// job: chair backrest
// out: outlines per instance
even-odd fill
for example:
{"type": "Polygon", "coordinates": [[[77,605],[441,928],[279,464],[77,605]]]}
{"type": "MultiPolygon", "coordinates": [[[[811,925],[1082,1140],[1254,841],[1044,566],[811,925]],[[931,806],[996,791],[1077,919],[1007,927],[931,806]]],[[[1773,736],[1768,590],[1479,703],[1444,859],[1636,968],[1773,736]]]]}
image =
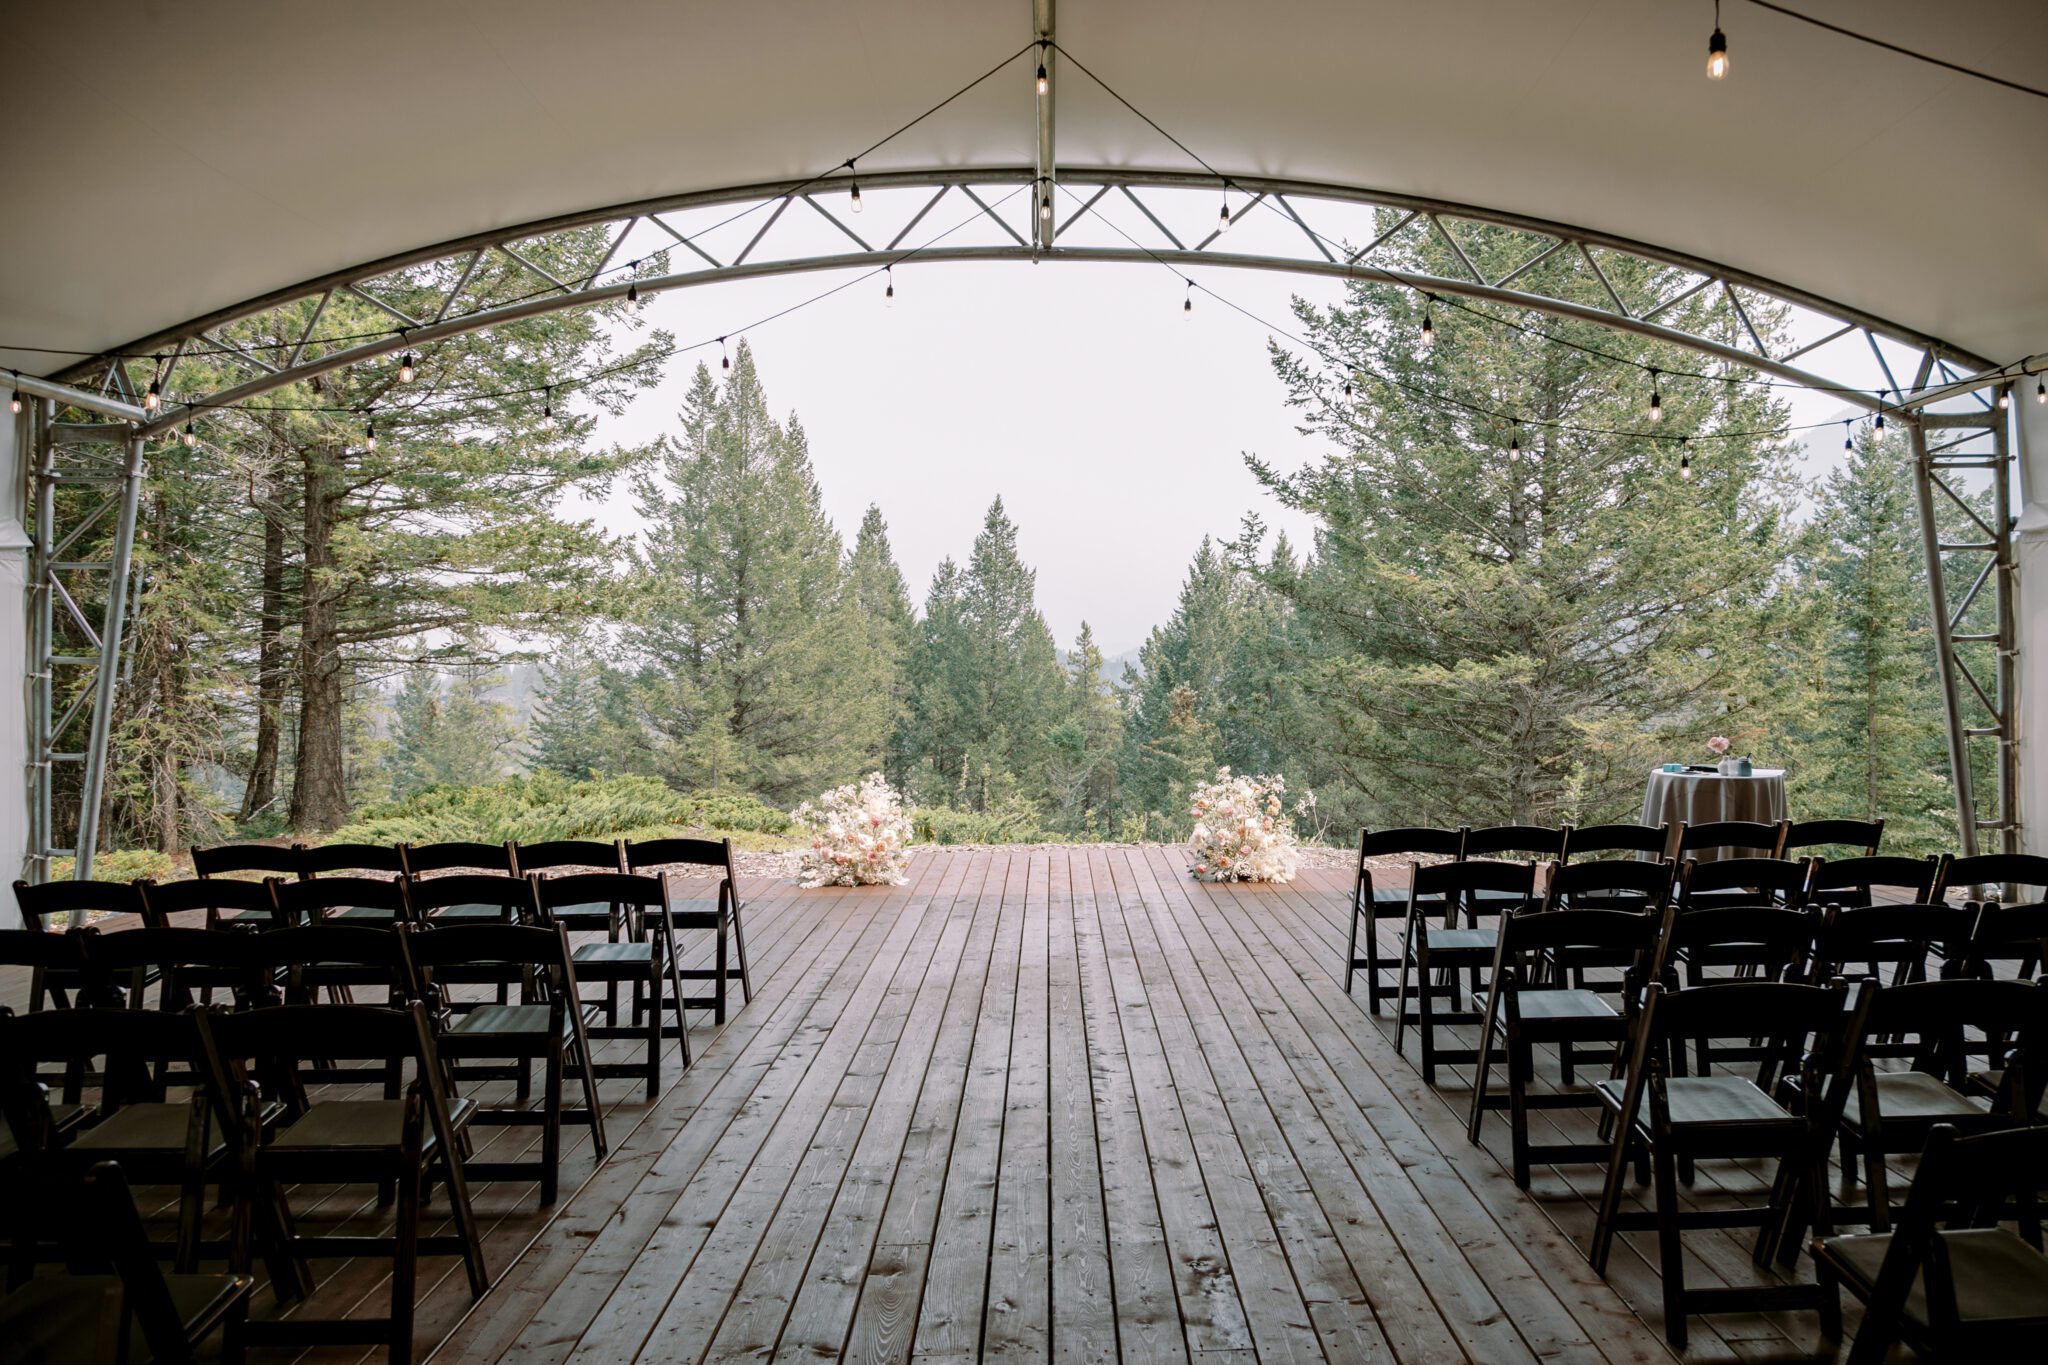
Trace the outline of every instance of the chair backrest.
{"type": "Polygon", "coordinates": [[[1904,1303],[1917,1278],[1928,1272],[1929,1316],[1955,1318],[1955,1286],[1946,1276],[1947,1258],[1930,1255],[1936,1229],[1986,1228],[2014,1220],[2021,1237],[2039,1251],[2042,1245],[2038,1206],[2042,1172],[2048,1169],[2048,1125],[2021,1126],[1964,1138],[1953,1125],[1941,1124],[1931,1128],[1874,1288],[1873,1300],[1904,1303]]]}
{"type": "Polygon", "coordinates": [[[72,973],[85,972],[88,968],[83,939],[99,935],[96,929],[87,928],[58,932],[36,929],[0,930],[0,965],[72,973]]]}
{"type": "Polygon", "coordinates": [[[1996,963],[2007,962],[2041,965],[2048,962],[2048,902],[2009,905],[1988,902],[1980,906],[1972,928],[1967,956],[1969,970],[1984,976],[1992,976],[1996,963]]]}
{"type": "Polygon", "coordinates": [[[1711,967],[1739,967],[1753,970],[1761,980],[1774,981],[1798,975],[1812,952],[1814,939],[1819,927],[1819,914],[1807,910],[1755,906],[1686,910],[1674,904],[1664,914],[1651,978],[1669,985],[1675,983],[1674,968],[1681,954],[1702,970],[1711,967]]]}
{"type": "Polygon", "coordinates": [[[608,872],[624,870],[623,850],[619,841],[571,840],[557,840],[532,843],[512,842],[516,873],[523,875],[537,871],[565,868],[579,868],[608,872]]]}
{"type": "Polygon", "coordinates": [[[1885,821],[1881,818],[1872,820],[1850,819],[1825,819],[1787,822],[1776,852],[1780,858],[1795,850],[1827,847],[1840,847],[1852,850],[1864,857],[1875,857],[1879,852],[1885,821]]]}
{"type": "MultiPolygon", "coordinates": [[[[1761,1057],[1757,1082],[1767,1088],[1769,1080],[1798,1068],[1815,1082],[1831,1077],[1826,1089],[1846,1094],[1844,1068],[1852,1063],[1864,1033],[1863,1020],[1867,1005],[1867,983],[1852,990],[1845,982],[1819,986],[1783,982],[1742,980],[1673,991],[1654,981],[1647,989],[1636,1045],[1639,1058],[1646,1055],[1652,1069],[1659,1069],[1679,1044],[1739,1040],[1761,1057]]],[[[1806,1093],[1820,1093],[1818,1085],[1806,1093]]]]}
{"type": "Polygon", "coordinates": [[[730,839],[707,839],[683,837],[671,837],[644,841],[624,840],[624,854],[627,870],[633,873],[666,866],[700,866],[720,868],[726,872],[726,881],[736,886],[737,878],[730,839]]]}
{"type": "Polygon", "coordinates": [[[503,874],[458,873],[413,880],[407,893],[414,915],[424,918],[430,917],[434,911],[457,905],[480,905],[497,907],[505,921],[532,920],[535,916],[533,885],[529,878],[503,874]]]}
{"type": "Polygon", "coordinates": [[[1866,903],[1875,889],[1900,891],[1909,902],[1922,903],[1932,902],[1940,868],[1939,860],[1931,855],[1922,859],[1899,856],[1862,856],[1839,859],[1812,858],[1803,898],[1810,903],[1827,903],[1832,895],[1854,894],[1866,903]]]}
{"type": "Polygon", "coordinates": [[[98,1111],[107,1115],[130,1103],[163,1101],[168,1067],[175,1062],[189,1068],[203,1059],[203,1046],[195,1025],[196,1013],[90,1006],[69,1010],[0,1016],[0,1060],[27,1072],[49,1064],[62,1064],[62,1096],[67,1103],[81,1103],[89,1083],[96,1087],[98,1111]]]}
{"type": "Polygon", "coordinates": [[[1462,905],[1468,914],[1497,915],[1534,904],[1534,863],[1485,860],[1467,860],[1429,865],[1410,864],[1410,906],[1424,902],[1462,905]],[[1474,892],[1502,892],[1521,899],[1479,899],[1474,892]]]}
{"type": "Polygon", "coordinates": [[[665,878],[659,875],[616,872],[598,872],[543,875],[533,877],[536,897],[545,918],[556,908],[577,905],[610,904],[622,911],[637,912],[664,908],[667,903],[665,878]]]}
{"type": "Polygon", "coordinates": [[[411,918],[408,886],[402,878],[363,877],[327,877],[294,882],[274,879],[270,884],[281,916],[288,924],[317,923],[335,911],[356,908],[390,912],[399,919],[411,918]]]}
{"type": "Polygon", "coordinates": [[[97,881],[52,881],[33,886],[17,879],[13,887],[24,925],[36,929],[52,929],[51,919],[64,915],[67,927],[82,927],[96,914],[132,915],[138,924],[147,922],[140,893],[133,883],[97,881]]]}
{"type": "Polygon", "coordinates": [[[307,1102],[307,1079],[317,1079],[330,1062],[383,1062],[394,1076],[408,1062],[416,1069],[415,1074],[437,1088],[441,1084],[439,1060],[423,1006],[415,1002],[402,1008],[352,1004],[291,1004],[247,1012],[194,1011],[210,1060],[209,1074],[224,1082],[231,1097],[239,1097],[249,1079],[261,1081],[265,1093],[301,1111],[307,1102]]]}
{"type": "MultiPolygon", "coordinates": [[[[1510,913],[1502,918],[1497,941],[1496,970],[1512,970],[1511,979],[1517,988],[1529,985],[1547,964],[1564,970],[1556,974],[1560,984],[1569,980],[1568,972],[1574,969],[1624,967],[1632,980],[1648,974],[1660,922],[1650,915],[1620,910],[1596,909],[1567,909],[1510,913]]],[[[1624,990],[1624,999],[1633,999],[1635,990],[1624,990]]]]}
{"type": "Polygon", "coordinates": [[[306,877],[340,874],[356,877],[364,873],[393,877],[404,874],[405,866],[400,848],[394,844],[331,843],[301,850],[301,868],[306,877]]]}
{"type": "Polygon", "coordinates": [[[393,999],[415,999],[419,993],[400,936],[388,928],[343,924],[312,924],[274,930],[251,938],[252,950],[266,967],[296,970],[317,967],[349,966],[373,969],[393,992],[393,999]]]}
{"type": "Polygon", "coordinates": [[[1678,875],[1678,904],[1690,908],[1696,898],[1709,897],[1722,904],[1732,903],[1732,893],[1745,893],[1759,905],[1782,901],[1797,904],[1806,884],[1807,865],[1803,862],[1765,857],[1724,859],[1710,862],[1685,859],[1678,875]]]}
{"type": "Polygon", "coordinates": [[[1540,861],[1557,859],[1562,856],[1570,833],[1569,825],[1557,827],[1511,824],[1469,828],[1466,833],[1462,853],[1464,859],[1495,858],[1505,854],[1527,854],[1540,861]]]}
{"type": "Polygon", "coordinates": [[[400,935],[429,1010],[442,1013],[452,1003],[448,992],[453,985],[481,979],[505,979],[486,975],[492,969],[521,968],[523,1001],[533,1002],[535,985],[545,986],[542,996],[559,1017],[577,998],[567,931],[557,925],[546,926],[482,923],[463,923],[427,927],[407,926],[400,935]],[[535,981],[535,973],[545,977],[545,982],[535,981]]]}
{"type": "Polygon", "coordinates": [[[1566,860],[1588,854],[1607,853],[1641,853],[1660,858],[1665,856],[1670,836],[1668,823],[1653,825],[1626,823],[1614,823],[1570,828],[1564,854],[1566,860]]]}
{"type": "Polygon", "coordinates": [[[1454,858],[1461,856],[1466,829],[1419,826],[1361,830],[1359,858],[1411,855],[1454,858]]]}
{"type": "Polygon", "coordinates": [[[473,841],[444,841],[426,844],[402,844],[398,847],[406,874],[416,878],[426,874],[455,871],[510,875],[516,870],[511,840],[496,844],[473,841]]]}
{"type": "Polygon", "coordinates": [[[1568,909],[1618,909],[1661,912],[1669,900],[1674,874],[1673,864],[1662,860],[1651,862],[1636,857],[1553,863],[1545,882],[1545,909],[1554,911],[1568,909]]]}
{"type": "Polygon", "coordinates": [[[225,876],[237,873],[251,873],[292,877],[303,876],[303,847],[297,844],[285,845],[258,843],[244,843],[191,849],[195,873],[199,877],[225,876]]]}
{"type": "Polygon", "coordinates": [[[245,1003],[266,1003],[275,1000],[266,954],[254,935],[188,927],[140,928],[113,934],[89,934],[82,946],[90,969],[100,980],[118,980],[121,974],[152,967],[161,970],[159,1009],[175,1010],[189,1007],[193,1002],[188,979],[196,968],[208,984],[228,984],[245,1003]]]}
{"type": "Polygon", "coordinates": [[[1815,981],[1838,975],[1866,975],[1871,964],[1918,964],[1924,962],[1930,945],[1939,946],[1950,960],[1964,962],[1978,913],[1970,907],[1930,904],[1859,907],[1827,906],[1817,934],[1811,960],[1811,976],[1815,981]]]}
{"type": "Polygon", "coordinates": [[[151,923],[167,927],[175,925],[174,916],[196,912],[203,915],[202,923],[208,928],[218,928],[227,922],[226,913],[247,917],[252,925],[274,925],[278,922],[275,896],[268,881],[249,881],[224,878],[195,878],[161,883],[141,882],[139,889],[151,923]]]}
{"type": "Polygon", "coordinates": [[[1781,833],[1786,822],[1712,821],[1698,824],[1681,822],[1677,850],[1680,857],[1689,852],[1718,848],[1746,850],[1758,857],[1773,857],[1778,851],[1781,833]]]}
{"type": "Polygon", "coordinates": [[[1945,899],[1995,900],[2005,902],[2017,902],[2048,899],[2048,857],[2023,854],[1985,854],[1972,857],[1950,857],[1943,871],[1941,897],[1945,899]],[[2035,888],[2039,895],[2012,894],[2015,888],[2035,888]]]}

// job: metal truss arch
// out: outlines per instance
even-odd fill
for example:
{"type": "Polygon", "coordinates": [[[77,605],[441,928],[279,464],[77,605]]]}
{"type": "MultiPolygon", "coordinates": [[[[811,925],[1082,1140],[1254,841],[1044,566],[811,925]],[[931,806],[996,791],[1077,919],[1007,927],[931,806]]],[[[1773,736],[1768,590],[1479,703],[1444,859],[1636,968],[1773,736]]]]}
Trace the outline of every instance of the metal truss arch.
{"type": "Polygon", "coordinates": [[[315,375],[541,313],[614,301],[633,287],[642,295],[742,279],[920,263],[1005,260],[1133,263],[1167,267],[1245,269],[1397,282],[1420,291],[1607,326],[1693,351],[1714,361],[1830,392],[1865,411],[1881,405],[1872,388],[1827,365],[1827,350],[1844,338],[1863,370],[1873,355],[1893,395],[1907,392],[1894,373],[1955,382],[1992,365],[1959,347],[1856,309],[1744,271],[1609,234],[1489,208],[1341,185],[1270,177],[1059,166],[1059,221],[1043,225],[1035,208],[1020,225],[1000,213],[1001,198],[1052,183],[1037,166],[860,172],[862,189],[929,191],[921,209],[893,240],[868,242],[828,202],[845,196],[845,177],[773,182],[634,202],[565,215],[427,246],[290,286],[132,342],[62,373],[72,383],[131,400],[144,385],[135,356],[163,355],[171,401],[141,432],[158,437],[197,413],[244,402],[315,375]],[[1237,198],[1236,222],[1269,210],[1286,231],[1260,249],[1227,251],[1221,231],[1175,234],[1161,201],[1193,191],[1237,198]],[[597,271],[566,280],[535,263],[533,243],[594,228],[604,228],[609,244],[597,271]],[[393,321],[391,332],[324,349],[318,329],[328,301],[339,293],[369,304],[393,321]],[[1376,263],[1390,241],[1411,228],[1448,242],[1464,274],[1417,274],[1376,263]],[[454,282],[432,316],[414,316],[380,297],[379,282],[437,262],[454,282]],[[1626,300],[1601,265],[1602,255],[1646,261],[1681,272],[1682,284],[1661,299],[1626,300]],[[1458,239],[1465,224],[1506,229],[1529,238],[1526,258],[1491,276],[1474,265],[1458,239]],[[535,287],[516,299],[461,308],[463,289],[480,262],[493,256],[517,266],[535,287]],[[289,308],[307,315],[293,341],[266,354],[240,350],[221,331],[289,308]],[[1823,334],[1773,355],[1750,320],[1755,308],[1775,303],[1800,310],[1823,334]],[[721,224],[751,219],[743,248],[721,257],[669,218],[722,208],[721,224]],[[1591,298],[1561,298],[1526,287],[1529,271],[1560,254],[1601,287],[1591,298]],[[1312,216],[1356,215],[1361,208],[1396,214],[1395,226],[1356,248],[1310,226],[1312,216]],[[630,236],[651,227],[679,265],[663,275],[628,278],[618,272],[630,236]],[[212,391],[180,392],[173,381],[181,353],[227,358],[238,372],[212,391]],[[842,250],[774,254],[774,233],[799,219],[829,226],[842,250]],[[1076,244],[1069,235],[1103,211],[1103,200],[1137,210],[1117,244],[1076,244]],[[1704,292],[1735,342],[1659,320],[1674,306],[1704,292]],[[971,244],[915,236],[947,200],[971,210],[958,227],[979,227],[990,240],[971,244]]]}

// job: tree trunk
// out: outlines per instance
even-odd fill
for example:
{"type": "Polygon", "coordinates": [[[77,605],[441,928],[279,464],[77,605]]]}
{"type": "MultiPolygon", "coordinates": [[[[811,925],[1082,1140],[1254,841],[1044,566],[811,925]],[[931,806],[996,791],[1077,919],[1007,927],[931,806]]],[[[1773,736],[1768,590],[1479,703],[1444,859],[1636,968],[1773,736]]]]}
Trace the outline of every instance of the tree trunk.
{"type": "Polygon", "coordinates": [[[274,499],[251,499],[263,518],[264,528],[257,677],[257,727],[254,755],[237,820],[245,823],[275,803],[281,743],[281,720],[289,680],[284,639],[284,573],[285,543],[284,510],[274,499]]]}
{"type": "MultiPolygon", "coordinates": [[[[346,681],[339,636],[339,597],[333,541],[335,513],[341,497],[339,471],[328,465],[329,451],[317,445],[306,453],[302,525],[303,599],[300,647],[300,719],[290,823],[299,832],[326,832],[344,823],[348,813],[344,776],[343,719],[346,681]]],[[[342,456],[337,449],[331,455],[337,466],[342,456]]]]}

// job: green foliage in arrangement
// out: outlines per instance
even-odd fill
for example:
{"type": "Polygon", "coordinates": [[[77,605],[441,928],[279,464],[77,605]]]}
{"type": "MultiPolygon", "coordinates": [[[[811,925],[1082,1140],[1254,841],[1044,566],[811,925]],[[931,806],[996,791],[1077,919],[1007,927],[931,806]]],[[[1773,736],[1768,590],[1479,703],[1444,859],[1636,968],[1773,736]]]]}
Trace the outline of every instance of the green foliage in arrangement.
{"type": "Polygon", "coordinates": [[[788,815],[748,795],[733,792],[679,793],[655,778],[640,776],[602,777],[579,781],[544,772],[489,785],[434,788],[364,812],[358,821],[333,833],[333,841],[381,843],[468,840],[496,842],[514,838],[526,841],[578,838],[644,837],[683,830],[780,835],[789,828],[788,815]]]}

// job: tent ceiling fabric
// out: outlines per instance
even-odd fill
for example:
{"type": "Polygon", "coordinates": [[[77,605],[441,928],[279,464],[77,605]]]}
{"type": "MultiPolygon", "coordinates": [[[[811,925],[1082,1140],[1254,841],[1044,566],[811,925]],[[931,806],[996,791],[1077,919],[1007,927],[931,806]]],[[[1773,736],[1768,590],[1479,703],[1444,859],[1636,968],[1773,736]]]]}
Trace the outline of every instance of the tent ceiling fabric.
{"type": "MultiPolygon", "coordinates": [[[[655,0],[358,0],[354,3],[122,0],[16,4],[0,34],[7,58],[0,102],[10,176],[0,228],[0,344],[104,349],[314,276],[462,235],[638,199],[824,171],[917,114],[1032,38],[1030,0],[696,3],[655,0]]],[[[1733,71],[1719,84],[1703,77],[1709,0],[1058,0],[1059,42],[1226,174],[1269,174],[1427,196],[1556,220],[1688,253],[1846,303],[2002,362],[2048,349],[2048,102],[1951,73],[1726,0],[1733,71]]],[[[1796,0],[1807,12],[2027,84],[2048,86],[2042,0],[1796,0]]],[[[1000,76],[860,164],[867,169],[1030,165],[1035,149],[1029,57],[1018,57],[1014,77],[1000,76]]],[[[1194,170],[1172,145],[1065,65],[1056,67],[1059,163],[1194,170]]],[[[46,373],[65,361],[0,351],[0,363],[46,373]]]]}

